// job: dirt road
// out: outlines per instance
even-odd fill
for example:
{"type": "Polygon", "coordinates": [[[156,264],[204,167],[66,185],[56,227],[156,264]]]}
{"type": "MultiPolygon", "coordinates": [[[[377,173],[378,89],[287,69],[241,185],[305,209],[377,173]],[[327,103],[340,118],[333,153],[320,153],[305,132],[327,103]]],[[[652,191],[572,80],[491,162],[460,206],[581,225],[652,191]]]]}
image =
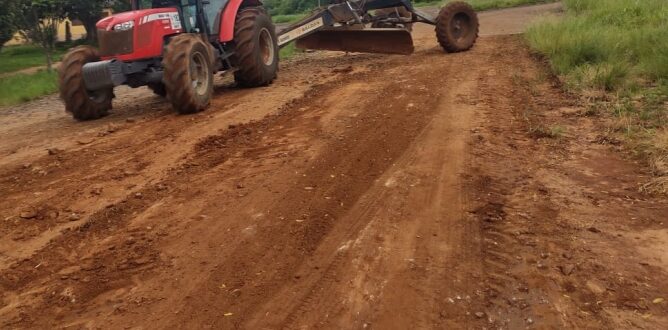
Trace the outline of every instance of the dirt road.
{"type": "MultiPolygon", "coordinates": [[[[485,36],[467,53],[444,54],[437,46],[430,26],[415,28],[417,51],[411,57],[314,53],[283,64],[277,83],[264,89],[236,89],[227,78],[220,78],[212,108],[194,116],[175,116],[166,102],[141,90],[120,90],[113,114],[96,122],[76,123],[62,113],[62,106],[52,97],[0,112],[0,328],[137,328],[233,328],[256,329],[293,328],[459,329],[464,328],[630,328],[655,329],[668,327],[668,201],[638,193],[638,185],[649,179],[643,166],[625,158],[617,142],[601,135],[598,117],[588,115],[573,96],[564,94],[540,61],[530,55],[518,36],[485,36]]],[[[481,24],[502,24],[484,17],[481,24]]]]}

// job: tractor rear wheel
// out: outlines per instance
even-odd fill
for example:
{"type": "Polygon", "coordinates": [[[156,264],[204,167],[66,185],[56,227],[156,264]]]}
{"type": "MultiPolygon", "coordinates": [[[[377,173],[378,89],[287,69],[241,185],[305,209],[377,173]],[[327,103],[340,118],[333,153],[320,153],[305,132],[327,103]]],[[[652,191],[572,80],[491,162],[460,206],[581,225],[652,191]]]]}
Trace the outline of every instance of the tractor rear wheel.
{"type": "Polygon", "coordinates": [[[167,46],[163,60],[164,73],[163,80],[165,85],[167,97],[176,111],[182,114],[189,114],[201,111],[207,107],[210,103],[213,92],[212,52],[209,44],[204,42],[198,34],[181,34],[171,39],[167,46]]]}
{"type": "Polygon", "coordinates": [[[75,119],[83,121],[97,119],[106,115],[112,107],[113,90],[112,88],[95,91],[90,91],[85,87],[82,72],[83,66],[87,63],[100,61],[100,57],[97,49],[89,46],[80,46],[71,50],[64,56],[59,69],[59,90],[61,99],[65,102],[66,111],[71,113],[75,119]]]}
{"type": "Polygon", "coordinates": [[[468,3],[458,1],[450,3],[441,9],[436,19],[436,33],[439,44],[448,52],[459,52],[469,50],[477,40],[479,28],[479,24],[477,15],[475,11],[468,3]]]}
{"type": "Polygon", "coordinates": [[[266,11],[260,7],[254,7],[241,10],[238,14],[236,19],[234,36],[235,48],[234,62],[238,70],[235,73],[235,79],[239,85],[247,87],[255,87],[269,85],[277,76],[279,58],[278,55],[279,51],[275,31],[275,27],[266,11]]]}

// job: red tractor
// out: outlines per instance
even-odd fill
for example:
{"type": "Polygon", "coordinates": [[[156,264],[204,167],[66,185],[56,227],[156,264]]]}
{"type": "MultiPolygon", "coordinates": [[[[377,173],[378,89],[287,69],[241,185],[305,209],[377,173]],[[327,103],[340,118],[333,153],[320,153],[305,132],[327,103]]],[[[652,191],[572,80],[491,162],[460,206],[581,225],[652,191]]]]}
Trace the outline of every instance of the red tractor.
{"type": "Polygon", "coordinates": [[[269,84],[276,78],[278,66],[278,48],[274,25],[259,0],[132,0],[133,11],[112,15],[97,23],[100,50],[87,46],[76,47],[66,54],[61,64],[59,74],[60,94],[68,111],[78,120],[96,119],[106,115],[112,106],[113,88],[123,84],[133,87],[147,86],[159,95],[167,97],[179,113],[193,113],[203,110],[209,105],[213,89],[213,73],[235,68],[235,78],[238,84],[245,86],[261,86],[269,84]]]}
{"type": "Polygon", "coordinates": [[[59,73],[60,94],[68,111],[78,120],[89,120],[103,117],[112,108],[113,88],[122,84],[134,87],[147,86],[157,94],[168,98],[177,112],[185,114],[201,111],[209,105],[213,90],[213,74],[222,71],[233,71],[237,85],[251,87],[268,85],[277,77],[279,48],[295,41],[299,48],[398,54],[411,54],[414,48],[410,31],[412,24],[418,22],[435,25],[437,40],[447,52],[465,51],[472,47],[478,35],[478,18],[472,7],[463,2],[451,2],[434,18],[414,8],[410,0],[333,0],[307,17],[277,34],[273,23],[259,0],[132,0],[132,11],[114,15],[97,22],[99,50],[89,46],[81,46],[73,49],[64,56],[59,73]]]}

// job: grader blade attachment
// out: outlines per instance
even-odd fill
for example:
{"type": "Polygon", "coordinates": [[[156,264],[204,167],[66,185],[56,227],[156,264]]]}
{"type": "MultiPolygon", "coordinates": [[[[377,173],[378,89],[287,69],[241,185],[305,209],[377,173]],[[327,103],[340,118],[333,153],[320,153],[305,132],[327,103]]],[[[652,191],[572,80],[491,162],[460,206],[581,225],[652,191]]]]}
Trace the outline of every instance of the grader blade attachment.
{"type": "Polygon", "coordinates": [[[299,39],[296,42],[297,48],[306,49],[354,52],[394,54],[400,54],[407,55],[413,53],[414,49],[413,41],[410,32],[404,29],[394,28],[369,28],[365,29],[323,29],[299,39]]]}

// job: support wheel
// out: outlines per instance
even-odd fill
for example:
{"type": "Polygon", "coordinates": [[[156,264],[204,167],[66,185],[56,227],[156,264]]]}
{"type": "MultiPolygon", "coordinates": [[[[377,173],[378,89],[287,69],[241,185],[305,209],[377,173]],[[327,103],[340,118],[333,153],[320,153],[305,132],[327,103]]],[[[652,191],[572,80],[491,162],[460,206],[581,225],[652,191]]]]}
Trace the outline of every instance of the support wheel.
{"type": "Polygon", "coordinates": [[[69,51],[64,57],[59,69],[59,85],[60,97],[64,101],[67,112],[71,113],[74,118],[81,121],[97,119],[107,115],[112,106],[113,90],[112,88],[95,91],[91,91],[87,90],[84,84],[82,73],[83,66],[87,63],[100,61],[100,57],[97,49],[89,46],[79,46],[69,51]]]}
{"type": "Polygon", "coordinates": [[[166,97],[167,93],[164,83],[149,83],[148,86],[151,91],[156,95],[162,97],[166,97]]]}
{"type": "Polygon", "coordinates": [[[441,9],[436,20],[436,33],[439,44],[448,52],[459,52],[469,50],[475,43],[478,36],[479,24],[477,15],[473,8],[467,3],[458,1],[450,3],[441,9]]]}
{"type": "Polygon", "coordinates": [[[238,69],[235,73],[235,79],[239,85],[247,87],[255,87],[268,85],[276,78],[278,69],[278,48],[274,25],[264,9],[260,7],[251,7],[243,10],[239,12],[236,19],[234,36],[235,46],[235,51],[234,62],[238,69]]]}
{"type": "Polygon", "coordinates": [[[164,72],[163,78],[166,94],[174,109],[181,114],[190,114],[204,110],[210,103],[213,92],[212,52],[209,45],[203,41],[199,35],[193,34],[181,34],[171,39],[166,49],[163,60],[164,72]]]}

